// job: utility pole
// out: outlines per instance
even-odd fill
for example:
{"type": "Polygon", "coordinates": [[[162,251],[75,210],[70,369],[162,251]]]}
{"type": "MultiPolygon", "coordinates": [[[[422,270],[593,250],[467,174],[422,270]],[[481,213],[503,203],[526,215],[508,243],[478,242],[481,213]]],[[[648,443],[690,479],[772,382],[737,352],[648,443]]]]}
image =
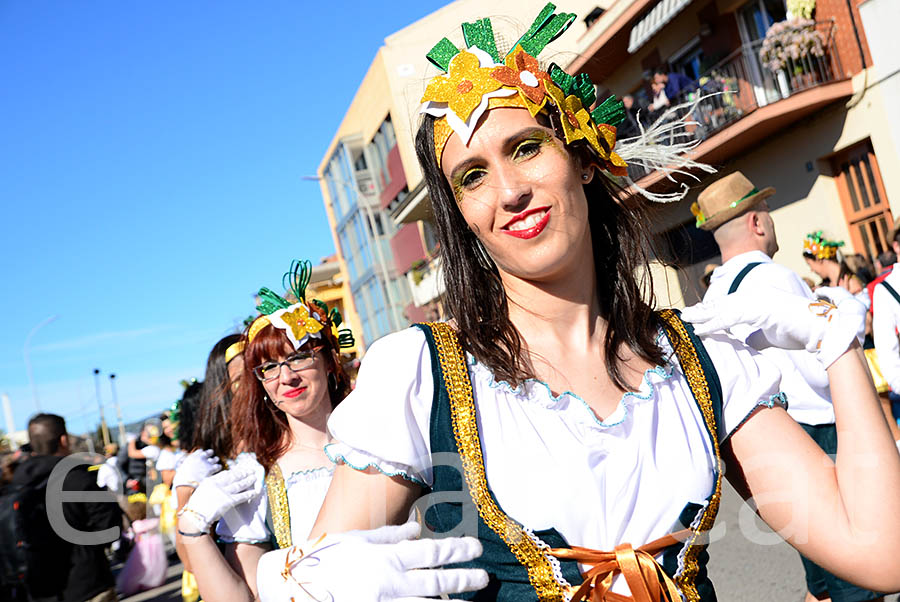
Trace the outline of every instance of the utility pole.
{"type": "Polygon", "coordinates": [[[17,446],[13,438],[13,435],[15,431],[14,421],[11,408],[10,399],[7,393],[2,393],[2,399],[3,411],[6,425],[7,435],[10,447],[13,451],[17,449],[17,446]]]}
{"type": "Polygon", "coordinates": [[[103,439],[104,447],[110,443],[110,439],[108,427],[105,419],[100,393],[100,383],[99,378],[100,370],[95,368],[93,372],[94,376],[96,393],[97,400],[101,423],[101,427],[103,439]]]}
{"type": "Polygon", "coordinates": [[[30,342],[32,338],[38,330],[57,319],[59,315],[52,315],[39,323],[33,327],[26,337],[23,347],[23,356],[26,367],[27,374],[32,391],[33,399],[36,411],[40,414],[41,410],[36,385],[34,380],[33,371],[30,359],[30,342]]]}
{"type": "Polygon", "coordinates": [[[119,444],[120,446],[124,444],[126,435],[125,428],[122,417],[121,408],[117,398],[115,382],[116,376],[114,373],[109,375],[112,397],[112,398],[116,412],[118,425],[119,444]]]}

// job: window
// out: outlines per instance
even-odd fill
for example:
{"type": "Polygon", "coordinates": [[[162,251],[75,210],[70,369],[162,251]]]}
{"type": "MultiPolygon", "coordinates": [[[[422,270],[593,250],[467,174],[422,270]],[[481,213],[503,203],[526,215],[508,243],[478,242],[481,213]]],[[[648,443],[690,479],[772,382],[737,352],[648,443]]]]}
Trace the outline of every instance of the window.
{"type": "Polygon", "coordinates": [[[703,53],[701,47],[699,38],[695,38],[670,58],[669,61],[672,71],[681,73],[694,81],[698,81],[701,74],[701,66],[703,62],[703,53]]]}
{"type": "Polygon", "coordinates": [[[764,38],[767,31],[774,23],[786,20],[785,0],[752,0],[741,8],[738,13],[739,28],[745,37],[744,42],[750,42],[764,38]]]}
{"type": "Polygon", "coordinates": [[[870,139],[867,139],[848,148],[831,158],[831,164],[853,246],[856,250],[872,259],[882,252],[891,248],[888,239],[893,220],[886,196],[877,161],[870,139]]]}

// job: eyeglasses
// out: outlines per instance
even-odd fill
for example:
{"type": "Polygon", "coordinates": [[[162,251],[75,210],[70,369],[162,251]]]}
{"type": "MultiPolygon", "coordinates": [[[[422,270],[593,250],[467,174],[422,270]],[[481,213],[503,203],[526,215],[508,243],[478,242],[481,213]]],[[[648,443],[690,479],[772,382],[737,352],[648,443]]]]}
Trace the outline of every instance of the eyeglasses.
{"type": "Polygon", "coordinates": [[[258,366],[253,369],[254,374],[260,381],[265,382],[271,381],[276,379],[281,375],[281,366],[287,366],[291,371],[296,372],[312,367],[314,363],[318,351],[322,349],[321,345],[308,351],[300,351],[290,356],[281,362],[268,361],[258,366]]]}

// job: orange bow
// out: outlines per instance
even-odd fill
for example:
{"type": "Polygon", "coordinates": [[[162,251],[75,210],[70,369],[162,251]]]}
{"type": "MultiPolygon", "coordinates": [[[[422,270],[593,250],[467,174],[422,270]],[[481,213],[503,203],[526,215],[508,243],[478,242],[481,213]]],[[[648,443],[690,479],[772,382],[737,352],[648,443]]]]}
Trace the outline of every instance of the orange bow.
{"type": "Polygon", "coordinates": [[[635,550],[630,544],[621,544],[611,552],[601,551],[580,547],[551,549],[551,554],[559,558],[573,560],[583,564],[592,565],[583,582],[571,598],[573,602],[617,602],[627,600],[638,602],[674,602],[680,600],[680,595],[674,582],[665,572],[656,560],[654,556],[667,547],[685,540],[692,533],[688,528],[662,537],[635,550]],[[616,573],[622,573],[632,593],[632,598],[621,596],[610,591],[616,573]]]}

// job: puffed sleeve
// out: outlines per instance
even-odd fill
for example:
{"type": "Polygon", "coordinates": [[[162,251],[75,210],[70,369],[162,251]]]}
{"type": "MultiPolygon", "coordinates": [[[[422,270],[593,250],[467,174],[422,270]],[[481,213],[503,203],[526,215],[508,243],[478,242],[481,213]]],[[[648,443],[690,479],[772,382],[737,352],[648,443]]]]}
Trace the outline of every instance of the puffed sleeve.
{"type": "Polygon", "coordinates": [[[342,463],[358,470],[374,469],[388,476],[400,476],[423,485],[431,485],[432,479],[429,433],[430,415],[434,392],[430,353],[424,334],[419,328],[411,328],[379,339],[368,350],[362,362],[354,390],[334,411],[328,422],[329,429],[336,442],[326,447],[326,453],[335,463],[342,463]]]}
{"type": "Polygon", "coordinates": [[[781,390],[781,372],[774,363],[755,350],[726,335],[717,334],[702,337],[702,342],[708,353],[716,370],[722,388],[723,398],[722,423],[719,427],[720,442],[726,439],[762,408],[771,408],[776,405],[787,409],[788,398],[781,390]]]}
{"type": "MultiPolygon", "coordinates": [[[[264,481],[259,488],[259,493],[253,498],[226,511],[216,526],[216,534],[218,539],[226,543],[249,543],[254,544],[271,543],[272,535],[266,523],[268,505],[267,492],[264,481]]],[[[254,454],[244,452],[240,454],[237,459],[228,462],[230,468],[239,462],[256,462],[254,454]]]]}

